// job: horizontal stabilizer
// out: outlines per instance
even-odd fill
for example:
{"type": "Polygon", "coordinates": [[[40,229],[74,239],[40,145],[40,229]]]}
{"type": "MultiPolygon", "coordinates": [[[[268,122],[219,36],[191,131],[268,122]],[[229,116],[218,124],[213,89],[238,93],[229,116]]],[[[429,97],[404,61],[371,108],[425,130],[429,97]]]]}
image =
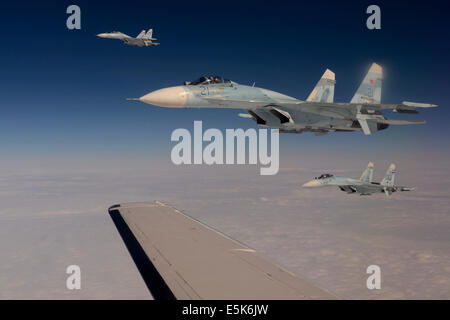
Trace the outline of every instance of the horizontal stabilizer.
{"type": "Polygon", "coordinates": [[[357,106],[357,110],[356,117],[365,135],[369,135],[377,131],[378,127],[377,122],[378,118],[374,118],[374,115],[369,114],[361,111],[362,107],[361,106],[357,106]]]}
{"type": "Polygon", "coordinates": [[[375,119],[368,119],[370,120],[364,119],[358,119],[358,121],[365,135],[369,135],[377,131],[377,120],[375,119]]]}

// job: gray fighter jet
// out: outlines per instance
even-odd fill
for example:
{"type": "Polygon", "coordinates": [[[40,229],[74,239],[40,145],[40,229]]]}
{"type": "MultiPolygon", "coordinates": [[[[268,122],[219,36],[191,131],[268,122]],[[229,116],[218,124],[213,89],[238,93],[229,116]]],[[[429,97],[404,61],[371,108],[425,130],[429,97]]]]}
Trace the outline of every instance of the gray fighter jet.
{"type": "Polygon", "coordinates": [[[283,94],[253,86],[242,85],[218,76],[204,76],[195,81],[187,82],[183,85],[161,89],[132,100],[139,100],[149,104],[163,107],[186,108],[232,108],[243,109],[247,112],[239,114],[240,117],[253,119],[260,125],[277,128],[282,132],[294,133],[313,132],[317,135],[321,135],[331,132],[343,132],[362,131],[367,135],[386,128],[390,125],[422,124],[426,121],[400,120],[388,120],[382,114],[382,110],[389,109],[399,113],[418,113],[416,108],[425,108],[436,107],[436,105],[410,102],[405,101],[399,104],[381,104],[381,92],[382,68],[378,64],[373,63],[350,103],[333,103],[334,95],[335,75],[332,71],[327,69],[307,99],[303,101],[283,94]]]}
{"type": "Polygon", "coordinates": [[[142,30],[140,34],[135,38],[134,38],[123,33],[118,31],[114,31],[109,33],[101,33],[97,35],[98,37],[112,39],[118,39],[122,41],[128,45],[132,45],[141,47],[156,46],[160,44],[153,41],[158,39],[152,37],[153,29],[149,29],[148,31],[142,30]]]}
{"type": "Polygon", "coordinates": [[[415,188],[394,185],[396,170],[395,164],[391,164],[383,180],[379,183],[372,181],[373,173],[373,163],[369,162],[368,166],[361,176],[359,180],[350,178],[335,176],[331,174],[323,174],[310,181],[302,185],[306,188],[311,188],[327,186],[338,186],[343,191],[349,193],[358,193],[361,195],[370,195],[374,193],[384,193],[388,196],[397,191],[413,191],[415,188]]]}

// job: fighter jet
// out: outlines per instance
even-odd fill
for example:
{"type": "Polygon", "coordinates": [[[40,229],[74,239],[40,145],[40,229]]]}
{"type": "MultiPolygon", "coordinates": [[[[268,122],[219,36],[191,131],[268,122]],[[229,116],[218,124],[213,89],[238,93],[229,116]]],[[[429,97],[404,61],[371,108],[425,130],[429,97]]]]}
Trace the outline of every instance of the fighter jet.
{"type": "Polygon", "coordinates": [[[132,45],[141,47],[156,46],[160,44],[153,41],[158,39],[152,37],[153,29],[149,29],[148,31],[142,30],[140,34],[135,38],[134,38],[123,33],[118,31],[114,31],[109,33],[101,33],[96,36],[103,38],[115,39],[119,39],[128,45],[132,45]]]}
{"type": "Polygon", "coordinates": [[[349,193],[358,193],[361,195],[370,195],[374,193],[384,193],[388,196],[397,191],[411,191],[416,188],[401,186],[395,186],[394,183],[396,171],[396,167],[395,164],[391,164],[383,180],[379,183],[372,181],[373,173],[373,163],[370,161],[367,167],[359,179],[355,179],[343,177],[335,176],[331,174],[323,174],[310,181],[303,184],[303,187],[310,188],[328,186],[338,186],[343,191],[349,193]]]}
{"type": "Polygon", "coordinates": [[[231,108],[244,109],[246,113],[240,113],[239,117],[253,119],[257,124],[274,128],[279,128],[281,132],[296,133],[313,132],[317,135],[322,135],[331,132],[346,132],[361,131],[368,135],[386,128],[390,125],[422,124],[426,121],[398,120],[388,120],[382,115],[382,110],[389,109],[399,113],[418,113],[416,108],[425,108],[436,107],[436,105],[410,102],[405,101],[399,104],[381,104],[381,92],[382,68],[378,64],[373,63],[354,96],[349,103],[333,103],[334,97],[335,75],[331,70],[327,69],[307,99],[303,101],[280,93],[252,86],[242,85],[219,76],[204,76],[192,82],[187,81],[181,86],[177,86],[161,89],[130,100],[138,100],[155,106],[178,108],[231,108]]]}

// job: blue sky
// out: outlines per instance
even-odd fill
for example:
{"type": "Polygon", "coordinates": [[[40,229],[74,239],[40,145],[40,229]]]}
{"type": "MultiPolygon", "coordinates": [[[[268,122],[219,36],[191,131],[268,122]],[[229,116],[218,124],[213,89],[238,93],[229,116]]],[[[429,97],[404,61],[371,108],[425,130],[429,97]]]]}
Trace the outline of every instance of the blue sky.
{"type": "MultiPolygon", "coordinates": [[[[125,97],[137,97],[155,89],[180,84],[206,73],[220,74],[239,83],[251,84],[305,99],[327,66],[336,73],[335,101],[349,101],[372,61],[382,64],[385,72],[382,102],[389,103],[405,100],[439,104],[440,108],[412,116],[402,115],[405,119],[426,119],[428,124],[421,126],[392,127],[369,137],[359,134],[333,134],[323,137],[310,135],[281,135],[281,145],[284,152],[340,151],[378,154],[382,152],[406,152],[412,155],[427,152],[447,152],[449,134],[447,128],[448,110],[449,36],[445,10],[439,8],[443,2],[410,2],[380,3],[382,15],[382,30],[369,31],[365,26],[367,2],[333,2],[295,3],[275,1],[263,2],[228,3],[223,1],[191,2],[127,1],[101,2],[77,1],[41,2],[2,4],[1,22],[3,33],[0,55],[2,114],[0,121],[1,154],[11,157],[45,155],[50,156],[102,156],[120,153],[134,155],[151,153],[169,157],[170,147],[170,133],[177,127],[191,128],[194,120],[204,120],[204,127],[233,128],[257,127],[252,121],[237,118],[238,110],[172,110],[126,101],[125,97]],[[150,26],[162,45],[155,48],[128,47],[117,41],[96,38],[97,33],[118,30],[134,36],[150,26]],[[66,7],[71,4],[80,5],[82,14],[82,29],[77,31],[66,30],[66,7]]],[[[393,118],[400,116],[387,114],[393,118]]]]}

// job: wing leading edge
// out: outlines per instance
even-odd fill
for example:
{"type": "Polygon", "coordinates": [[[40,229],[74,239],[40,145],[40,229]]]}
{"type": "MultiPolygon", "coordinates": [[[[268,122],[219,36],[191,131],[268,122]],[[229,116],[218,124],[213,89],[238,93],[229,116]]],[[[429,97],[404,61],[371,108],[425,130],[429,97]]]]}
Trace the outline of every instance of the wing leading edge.
{"type": "Polygon", "coordinates": [[[155,298],[168,299],[172,298],[181,299],[336,299],[335,296],[313,285],[299,277],[263,258],[252,249],[193,219],[180,211],[160,202],[149,202],[147,203],[128,203],[113,206],[108,210],[115,224],[147,285],[155,298]],[[151,285],[158,285],[158,291],[151,285]],[[157,274],[152,276],[152,268],[157,274]]]}

